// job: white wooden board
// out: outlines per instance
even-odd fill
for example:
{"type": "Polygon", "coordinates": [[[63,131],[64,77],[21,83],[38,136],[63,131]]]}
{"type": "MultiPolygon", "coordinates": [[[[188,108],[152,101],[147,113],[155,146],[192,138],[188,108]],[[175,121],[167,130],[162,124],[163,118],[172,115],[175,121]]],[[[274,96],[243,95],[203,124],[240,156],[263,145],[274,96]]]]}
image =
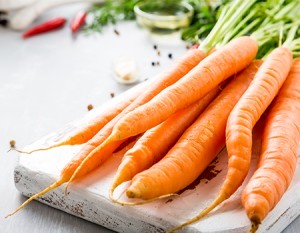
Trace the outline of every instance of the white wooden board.
{"type": "MultiPolygon", "coordinates": [[[[116,153],[98,169],[70,186],[70,192],[69,196],[64,196],[64,185],[40,198],[39,201],[58,209],[108,228],[118,232],[162,232],[175,226],[194,216],[211,202],[216,195],[225,177],[227,170],[227,157],[226,150],[222,150],[217,159],[195,183],[179,195],[160,200],[140,206],[126,207],[114,204],[108,199],[108,189],[122,156],[122,151],[116,153]]],[[[20,155],[19,165],[15,169],[15,186],[23,195],[30,196],[40,191],[58,178],[61,170],[74,154],[79,151],[82,145],[77,146],[65,146],[27,155],[20,155]]],[[[241,190],[240,188],[231,198],[204,219],[182,230],[182,232],[223,232],[249,232],[250,224],[244,211],[240,200],[241,190]]],[[[300,214],[300,168],[299,163],[294,178],[289,189],[276,207],[267,217],[257,232],[280,232],[300,214]]],[[[101,107],[90,112],[82,120],[71,123],[59,132],[55,132],[24,149],[41,148],[65,137],[73,130],[95,115],[104,107],[101,107]]],[[[251,175],[257,163],[259,147],[259,139],[254,139],[253,159],[250,174],[251,175]]],[[[129,90],[106,104],[111,104],[119,98],[124,98],[133,90],[129,90]]]]}

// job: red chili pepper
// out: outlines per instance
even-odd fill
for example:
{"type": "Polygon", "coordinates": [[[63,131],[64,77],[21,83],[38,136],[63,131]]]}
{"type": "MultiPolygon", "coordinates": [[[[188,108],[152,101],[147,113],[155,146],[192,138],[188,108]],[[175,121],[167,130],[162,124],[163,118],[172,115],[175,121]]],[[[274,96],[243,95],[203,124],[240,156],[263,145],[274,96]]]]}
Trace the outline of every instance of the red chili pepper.
{"type": "Polygon", "coordinates": [[[72,32],[77,32],[81,26],[85,23],[85,21],[87,14],[85,11],[80,11],[74,18],[71,23],[71,28],[72,32]]]}
{"type": "Polygon", "coordinates": [[[66,21],[66,19],[61,17],[53,19],[52,19],[48,21],[42,23],[42,24],[35,26],[32,28],[26,31],[22,36],[24,39],[29,37],[43,33],[57,29],[63,27],[66,21]]]}

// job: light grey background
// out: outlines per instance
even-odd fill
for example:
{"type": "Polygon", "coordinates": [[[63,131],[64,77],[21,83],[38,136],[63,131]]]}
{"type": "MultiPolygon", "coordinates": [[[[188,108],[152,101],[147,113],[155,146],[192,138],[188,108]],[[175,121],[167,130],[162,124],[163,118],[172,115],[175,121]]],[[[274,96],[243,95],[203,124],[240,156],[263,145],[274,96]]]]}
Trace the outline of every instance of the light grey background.
{"type": "MultiPolygon", "coordinates": [[[[0,28],[0,229],[0,233],[39,232],[48,233],[107,232],[111,231],[94,224],[70,215],[34,201],[23,210],[9,219],[2,218],[27,199],[20,195],[14,187],[13,171],[18,159],[17,153],[13,152],[7,153],[10,140],[15,140],[18,149],[62,127],[66,124],[83,116],[87,111],[87,104],[98,106],[110,99],[110,92],[117,94],[131,87],[117,83],[113,78],[112,67],[113,62],[122,57],[131,57],[137,61],[143,74],[141,79],[151,78],[173,62],[167,56],[168,52],[172,52],[174,59],[180,57],[186,50],[183,44],[176,45],[176,41],[167,39],[158,44],[162,54],[158,57],[152,46],[157,43],[154,38],[150,38],[146,31],[138,29],[134,22],[120,24],[105,29],[102,34],[89,36],[81,35],[72,36],[69,27],[69,22],[73,15],[86,5],[78,4],[69,7],[63,7],[47,12],[37,22],[59,16],[65,16],[69,20],[64,29],[44,35],[26,40],[21,39],[21,33],[0,28]],[[160,65],[154,67],[150,66],[152,61],[159,61],[160,65]],[[113,33],[114,27],[120,32],[120,37],[113,33]],[[163,43],[167,41],[168,45],[163,43]]],[[[283,232],[288,233],[295,233],[300,231],[300,216],[283,232]]]]}

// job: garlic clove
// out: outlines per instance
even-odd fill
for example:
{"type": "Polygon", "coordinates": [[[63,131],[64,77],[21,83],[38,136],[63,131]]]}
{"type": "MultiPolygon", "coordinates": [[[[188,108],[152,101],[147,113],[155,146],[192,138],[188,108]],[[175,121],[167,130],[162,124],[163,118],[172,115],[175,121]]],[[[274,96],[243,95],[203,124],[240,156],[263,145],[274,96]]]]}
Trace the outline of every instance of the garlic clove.
{"type": "Polygon", "coordinates": [[[124,84],[129,84],[134,83],[139,81],[139,71],[137,63],[132,59],[123,59],[114,63],[114,76],[117,81],[124,84]]]}

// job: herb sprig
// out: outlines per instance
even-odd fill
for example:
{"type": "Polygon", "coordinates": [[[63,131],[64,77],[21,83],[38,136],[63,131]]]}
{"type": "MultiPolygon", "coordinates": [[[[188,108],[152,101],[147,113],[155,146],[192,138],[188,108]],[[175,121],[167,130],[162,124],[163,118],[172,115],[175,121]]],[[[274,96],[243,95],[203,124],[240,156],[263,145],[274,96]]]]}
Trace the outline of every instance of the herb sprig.
{"type": "Polygon", "coordinates": [[[88,12],[91,17],[91,21],[86,24],[85,31],[88,32],[100,32],[102,31],[104,26],[111,24],[115,24],[119,21],[128,20],[133,20],[135,19],[134,10],[133,12],[134,5],[140,2],[142,0],[105,0],[105,3],[101,4],[96,4],[91,7],[88,12]]]}
{"type": "MultiPolygon", "coordinates": [[[[91,21],[86,25],[85,30],[87,32],[101,32],[106,25],[111,24],[115,24],[120,21],[127,20],[134,20],[135,18],[134,9],[133,11],[134,5],[142,1],[143,0],[105,0],[105,3],[101,4],[96,4],[92,6],[89,10],[89,14],[91,17],[91,21]]],[[[218,16],[218,10],[221,6],[230,1],[228,0],[182,0],[191,4],[194,8],[194,16],[190,26],[182,30],[182,39],[188,41],[195,43],[206,36],[212,28],[217,20],[218,16]]]]}

